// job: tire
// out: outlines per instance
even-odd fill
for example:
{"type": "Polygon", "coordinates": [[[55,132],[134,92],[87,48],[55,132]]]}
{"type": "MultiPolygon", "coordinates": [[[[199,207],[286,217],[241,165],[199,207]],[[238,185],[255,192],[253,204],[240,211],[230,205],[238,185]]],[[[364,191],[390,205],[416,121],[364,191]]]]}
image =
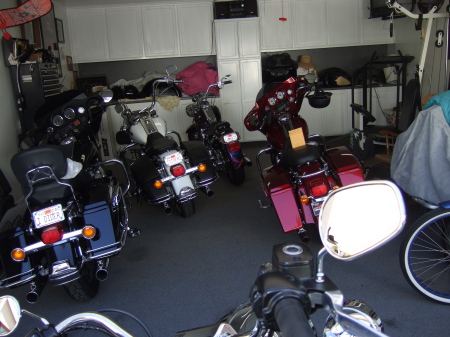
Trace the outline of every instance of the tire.
{"type": "Polygon", "coordinates": [[[175,202],[175,206],[178,212],[183,218],[187,218],[193,216],[195,213],[195,201],[193,199],[183,202],[175,202]]]}
{"type": "Polygon", "coordinates": [[[402,271],[409,284],[418,292],[433,300],[443,303],[450,304],[450,285],[449,281],[450,273],[450,209],[438,208],[427,213],[418,218],[412,225],[400,247],[400,262],[402,271]]]}
{"type": "Polygon", "coordinates": [[[86,302],[90,300],[96,296],[99,289],[99,285],[100,281],[95,277],[96,271],[96,261],[88,261],[84,266],[82,272],[82,276],[78,279],[67,284],[63,285],[64,288],[69,295],[71,297],[78,302],[86,302]]]}
{"type": "Polygon", "coordinates": [[[237,185],[241,185],[245,180],[245,176],[244,165],[242,164],[241,166],[237,168],[231,167],[227,172],[227,174],[232,184],[237,185]]]}

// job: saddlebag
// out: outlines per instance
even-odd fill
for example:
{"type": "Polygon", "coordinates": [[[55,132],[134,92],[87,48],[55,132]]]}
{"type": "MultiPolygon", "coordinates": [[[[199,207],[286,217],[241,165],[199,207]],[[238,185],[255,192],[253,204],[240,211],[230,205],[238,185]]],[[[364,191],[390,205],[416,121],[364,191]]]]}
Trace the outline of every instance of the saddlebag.
{"type": "Polygon", "coordinates": [[[180,145],[181,149],[188,155],[190,164],[192,166],[196,166],[200,164],[205,164],[207,168],[205,172],[195,172],[195,177],[199,186],[204,186],[208,185],[214,181],[218,178],[213,164],[209,157],[208,153],[204,145],[199,141],[183,141],[180,145]]]}
{"type": "Polygon", "coordinates": [[[290,182],[289,176],[285,170],[279,164],[271,167],[267,168],[262,171],[262,186],[265,194],[271,198],[272,203],[275,208],[284,232],[286,232],[301,228],[302,224],[299,214],[299,208],[296,201],[295,192],[290,182]]]}
{"type": "Polygon", "coordinates": [[[167,188],[163,187],[159,189],[155,188],[152,184],[157,180],[163,179],[162,178],[153,162],[147,155],[143,155],[132,164],[130,168],[134,178],[141,189],[145,194],[149,202],[154,203],[160,203],[166,201],[170,199],[170,194],[167,188]]]}
{"type": "Polygon", "coordinates": [[[340,180],[341,186],[345,186],[353,183],[362,182],[364,179],[362,167],[357,159],[351,152],[349,149],[343,146],[331,148],[325,151],[326,160],[330,166],[331,169],[338,174],[340,180]]]}

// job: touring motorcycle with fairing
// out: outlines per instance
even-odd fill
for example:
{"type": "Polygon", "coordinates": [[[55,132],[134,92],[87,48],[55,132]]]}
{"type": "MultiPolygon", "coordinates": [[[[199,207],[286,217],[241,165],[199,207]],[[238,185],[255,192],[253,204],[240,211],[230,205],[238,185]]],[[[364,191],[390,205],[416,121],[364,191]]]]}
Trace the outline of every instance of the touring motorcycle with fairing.
{"type": "Polygon", "coordinates": [[[259,92],[256,104],[244,119],[245,127],[250,131],[261,131],[266,137],[269,145],[257,154],[256,161],[265,195],[270,198],[285,232],[298,230],[299,238],[307,241],[310,237],[305,227],[306,224],[317,224],[319,214],[323,203],[332,190],[347,185],[363,181],[363,172],[361,164],[353,154],[344,146],[327,148],[325,139],[319,135],[309,135],[308,126],[305,120],[299,114],[304,98],[308,99],[311,106],[315,108],[325,108],[330,104],[331,93],[325,92],[318,87],[316,82],[311,84],[303,77],[295,78],[291,77],[280,83],[269,83],[259,92]],[[261,160],[261,154],[268,154],[273,165],[262,169],[261,160]]]}
{"type": "Polygon", "coordinates": [[[63,286],[69,295],[77,301],[87,301],[97,294],[100,280],[107,280],[109,259],[117,255],[125,244],[127,236],[135,236],[139,232],[128,227],[128,206],[125,197],[130,184],[125,168],[121,162],[114,159],[101,161],[99,143],[95,137],[100,127],[102,115],[112,94],[107,92],[89,97],[78,91],[70,91],[57,96],[47,102],[36,112],[35,121],[36,127],[23,142],[29,146],[11,158],[11,168],[22,188],[26,210],[21,218],[3,222],[0,231],[0,257],[2,270],[0,288],[13,288],[29,284],[31,289],[26,296],[30,304],[37,301],[45,285],[63,286]]]}

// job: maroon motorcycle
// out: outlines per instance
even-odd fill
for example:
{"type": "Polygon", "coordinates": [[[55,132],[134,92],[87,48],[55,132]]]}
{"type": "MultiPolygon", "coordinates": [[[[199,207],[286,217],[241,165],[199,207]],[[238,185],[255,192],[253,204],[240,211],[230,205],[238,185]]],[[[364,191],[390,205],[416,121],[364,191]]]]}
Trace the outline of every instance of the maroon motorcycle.
{"type": "Polygon", "coordinates": [[[307,123],[299,114],[303,99],[307,97],[311,106],[315,108],[324,108],[329,105],[331,93],[320,90],[316,84],[311,84],[303,77],[295,78],[291,77],[281,83],[267,83],[258,95],[256,104],[246,117],[244,123],[248,131],[260,131],[265,135],[268,141],[268,146],[257,153],[256,161],[265,195],[270,198],[285,232],[297,230],[300,238],[305,241],[309,241],[309,235],[305,227],[306,224],[318,224],[318,217],[323,203],[332,190],[347,185],[363,181],[363,173],[362,166],[355,156],[346,147],[342,146],[327,149],[324,137],[317,135],[309,135],[307,123]],[[270,155],[272,166],[263,169],[260,162],[262,153],[270,155]],[[299,146],[295,144],[303,141],[303,145],[299,146]]]}

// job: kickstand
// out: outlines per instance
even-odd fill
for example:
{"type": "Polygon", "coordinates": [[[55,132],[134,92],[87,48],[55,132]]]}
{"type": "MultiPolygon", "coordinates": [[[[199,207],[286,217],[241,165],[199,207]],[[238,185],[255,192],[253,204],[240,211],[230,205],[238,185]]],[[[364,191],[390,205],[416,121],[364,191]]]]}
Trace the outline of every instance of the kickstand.
{"type": "Polygon", "coordinates": [[[261,201],[262,200],[258,200],[260,207],[261,208],[265,209],[270,207],[273,205],[269,204],[264,206],[261,201]]]}

